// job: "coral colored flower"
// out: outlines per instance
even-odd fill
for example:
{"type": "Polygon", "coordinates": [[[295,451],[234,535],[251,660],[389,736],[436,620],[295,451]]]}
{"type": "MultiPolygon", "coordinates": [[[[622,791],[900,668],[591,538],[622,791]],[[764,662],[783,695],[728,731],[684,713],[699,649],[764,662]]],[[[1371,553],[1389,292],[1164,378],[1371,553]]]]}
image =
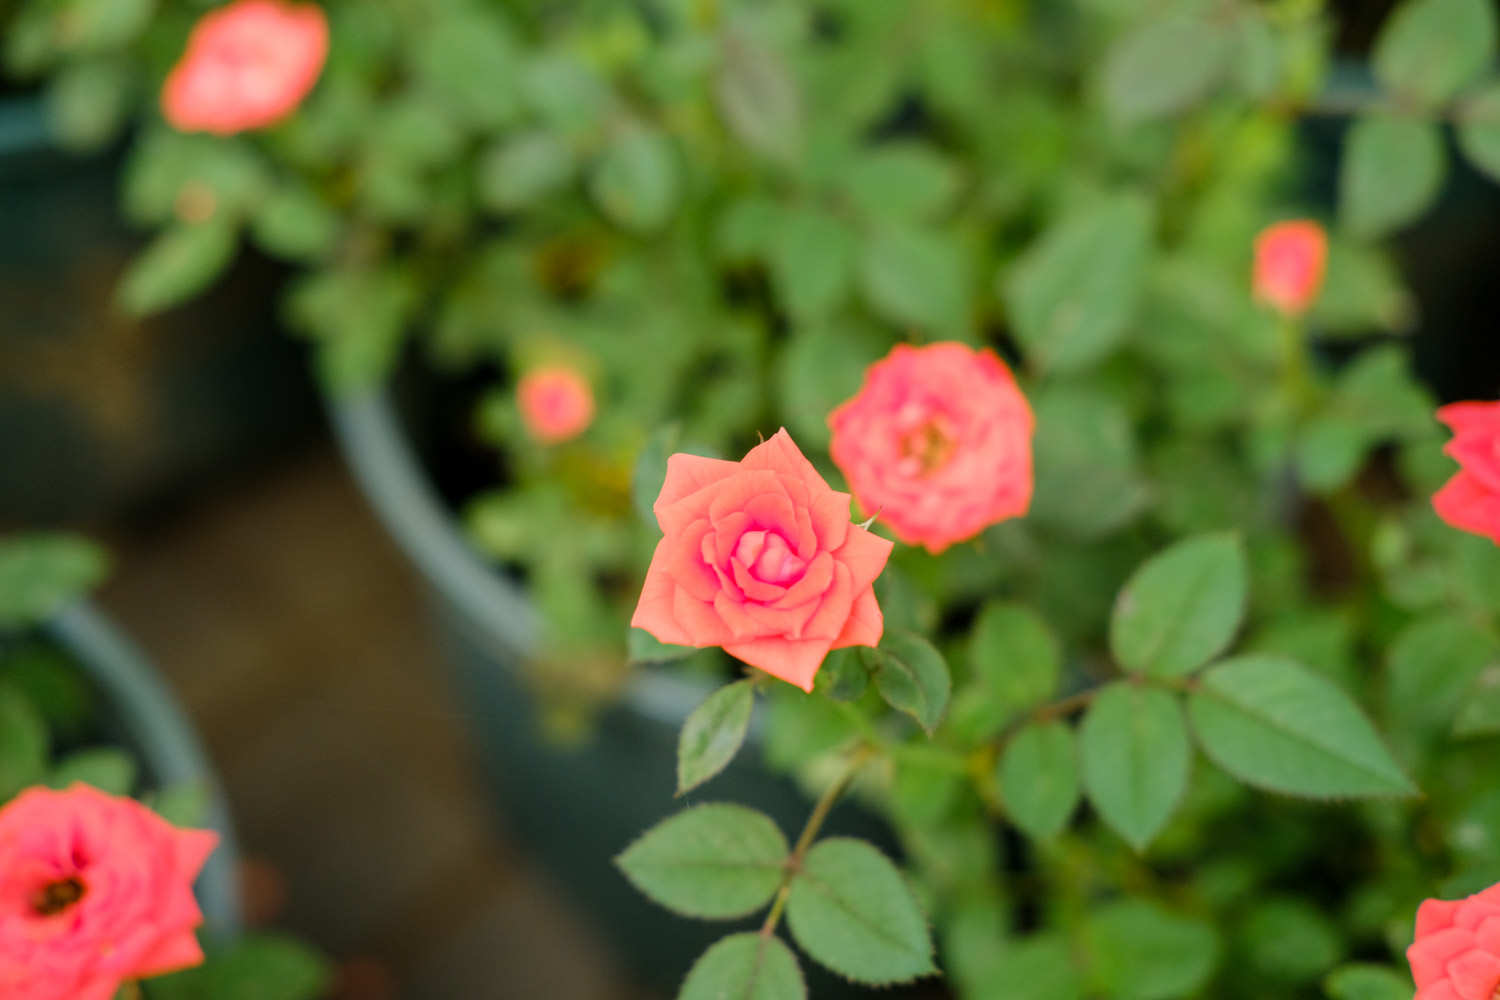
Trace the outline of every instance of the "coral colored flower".
{"type": "Polygon", "coordinates": [[[664,534],[655,551],[632,622],[668,644],[721,647],[741,660],[810,692],[816,672],[830,649],[879,643],[884,620],[871,586],[886,564],[893,544],[850,522],[850,496],[830,488],[783,429],[737,463],[683,454],[670,456],[665,482],[653,508],[664,534]]]}
{"type": "Polygon", "coordinates": [[[1321,290],[1327,260],[1327,238],[1324,230],[1318,223],[1308,220],[1292,220],[1274,224],[1263,230],[1256,238],[1253,274],[1253,290],[1256,298],[1288,316],[1300,315],[1312,305],[1321,290]]]}
{"type": "Polygon", "coordinates": [[[517,389],[518,404],[527,429],[539,441],[550,444],[570,439],[583,432],[593,420],[595,406],[592,391],[586,379],[574,369],[564,367],[534,369],[520,379],[517,389]]]}
{"type": "Polygon", "coordinates": [[[180,131],[203,131],[225,135],[269,126],[292,112],[317,82],[327,54],[329,41],[328,24],[321,8],[313,4],[284,3],[279,0],[239,0],[205,14],[192,29],[185,51],[168,76],[161,93],[161,107],[168,122],[180,131]]]}
{"type": "Polygon", "coordinates": [[[1466,899],[1454,901],[1430,899],[1422,903],[1417,913],[1414,943],[1406,951],[1417,988],[1415,1000],[1492,1000],[1500,989],[1500,886],[1494,886],[1466,899]]]}
{"type": "Polygon", "coordinates": [[[135,800],[112,796],[79,783],[62,792],[38,787],[24,792],[0,810],[0,996],[10,1000],[110,1000],[122,983],[194,966],[204,959],[194,933],[202,918],[192,893],[192,883],[219,839],[210,831],[177,829],[135,800]]]}
{"type": "Polygon", "coordinates": [[[1033,487],[1031,440],[1034,424],[1032,412],[1006,364],[991,351],[949,342],[920,347],[901,345],[868,369],[861,391],[830,414],[831,456],[845,476],[863,512],[877,515],[903,543],[924,545],[935,554],[955,542],[970,538],[987,526],[1027,512],[1033,487]]]}
{"type": "Polygon", "coordinates": [[[1455,435],[1444,450],[1460,464],[1460,469],[1433,497],[1433,505],[1440,518],[1454,527],[1488,537],[1500,544],[1500,402],[1461,402],[1444,406],[1437,411],[1437,418],[1451,428],[1455,435]]]}

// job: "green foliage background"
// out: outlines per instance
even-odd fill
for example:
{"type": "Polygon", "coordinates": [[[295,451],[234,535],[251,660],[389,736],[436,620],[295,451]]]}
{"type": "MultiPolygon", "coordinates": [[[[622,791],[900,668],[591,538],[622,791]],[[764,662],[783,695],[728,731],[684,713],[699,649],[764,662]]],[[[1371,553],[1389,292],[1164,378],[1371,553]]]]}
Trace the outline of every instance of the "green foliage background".
{"type": "MultiPolygon", "coordinates": [[[[1495,14],[1482,0],[1405,0],[1376,39],[1368,88],[1330,88],[1331,15],[1315,0],[1034,1],[746,0],[329,2],[333,47],[323,78],[300,112],[272,130],[226,139],[174,134],[153,110],[156,91],[202,5],[182,0],[28,0],[6,36],[8,66],[46,79],[59,135],[83,147],[129,132],[124,211],[157,235],[119,288],[122,308],[150,312],[197,293],[249,242],[297,265],[285,315],[313,341],[330,389],[355,392],[385,379],[413,346],[435,377],[480,372],[472,433],[495,451],[494,490],[470,498],[465,513],[477,543],[525,577],[552,630],[540,681],[575,709],[613,691],[626,660],[717,671],[713,656],[683,657],[624,627],[656,533],[648,512],[670,450],[736,456],[782,423],[830,477],[825,417],[893,343],[945,339],[996,345],[1013,361],[1037,416],[1034,510],[940,556],[900,547],[878,586],[895,646],[831,658],[812,697],[778,686],[757,691],[768,759],[822,789],[858,746],[854,792],[890,816],[907,850],[907,876],[937,933],[939,963],[965,998],[1365,997],[1410,990],[1393,971],[1421,897],[1470,891],[1500,878],[1500,793],[1494,788],[1500,550],[1439,523],[1426,499],[1450,472],[1429,395],[1408,372],[1409,296],[1377,243],[1430,207],[1449,168],[1445,129],[1479,170],[1500,175],[1500,84],[1493,75],[1495,14]],[[1328,216],[1333,242],[1323,296],[1304,323],[1280,320],[1251,302],[1248,276],[1253,235],[1278,217],[1328,216]],[[584,367],[600,396],[598,422],[578,442],[543,450],[520,433],[511,387],[519,369],[559,357],[584,367]],[[1336,211],[1302,203],[1297,125],[1308,114],[1349,116],[1336,211]]],[[[802,980],[790,951],[740,936],[721,942],[689,975],[683,995],[795,996],[802,980]]],[[[786,882],[791,933],[814,959],[862,980],[899,979],[925,971],[920,947],[905,968],[873,972],[837,904],[786,882]]],[[[690,723],[680,781],[699,785],[729,758],[746,726],[743,686],[690,723]]],[[[909,902],[890,886],[873,906],[910,945],[909,902]]],[[[863,863],[832,849],[827,885],[863,863]]]]}

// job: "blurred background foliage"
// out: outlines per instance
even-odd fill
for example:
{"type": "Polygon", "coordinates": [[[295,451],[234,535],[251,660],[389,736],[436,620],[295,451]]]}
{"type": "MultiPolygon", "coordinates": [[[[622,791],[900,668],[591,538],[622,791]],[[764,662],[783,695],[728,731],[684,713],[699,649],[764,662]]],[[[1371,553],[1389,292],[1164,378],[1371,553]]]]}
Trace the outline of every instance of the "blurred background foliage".
{"type": "MultiPolygon", "coordinates": [[[[173,133],[154,110],[157,91],[203,4],[184,0],[26,0],[12,16],[3,54],[13,74],[43,79],[54,133],[79,150],[129,143],[121,190],[125,215],[155,235],[117,288],[120,308],[140,314],[175,306],[210,287],[247,243],[294,266],[283,313],[312,343],[328,390],[350,394],[395,381],[434,476],[485,551],[525,581],[551,628],[543,682],[577,704],[613,689],[626,662],[672,656],[625,627],[656,533],[648,512],[670,450],[737,456],[783,423],[825,472],[826,415],[895,342],[952,339],[994,346],[1012,362],[1037,413],[1034,511],[938,558],[900,548],[879,585],[888,622],[934,635],[956,669],[954,713],[938,740],[967,752],[1030,703],[989,683],[984,669],[1039,627],[1061,651],[1064,691],[1102,674],[1108,611],[1128,571],[1167,540],[1226,527],[1246,537],[1254,578],[1248,646],[1295,657],[1344,687],[1378,719],[1427,797],[1336,811],[1255,798],[1206,767],[1148,859],[1090,823],[1041,847],[1007,836],[1002,857],[985,825],[984,783],[944,779],[914,755],[877,794],[900,820],[909,856],[941,922],[948,967],[968,997],[1311,997],[1336,963],[1398,954],[1421,895],[1469,890],[1500,878],[1500,797],[1494,786],[1500,552],[1438,523],[1426,499],[1452,470],[1408,349],[1418,306],[1382,241],[1417,224],[1453,176],[1500,175],[1500,85],[1492,74],[1496,17],[1480,0],[1408,0],[1384,20],[1306,0],[818,2],[353,0],[327,3],[333,46],[320,83],[297,114],[267,131],[227,138],[173,133]],[[1294,214],[1322,218],[1333,236],[1325,289],[1305,323],[1280,319],[1250,299],[1251,240],[1268,223],[1294,214]],[[594,383],[600,417],[583,438],[555,448],[529,442],[514,408],[515,375],[554,361],[577,365],[594,383]],[[991,611],[997,598],[1024,601],[1024,616],[991,611]],[[1090,953],[1088,982],[1064,958],[1090,953]]],[[[766,741],[772,763],[810,768],[843,733],[822,700],[776,691],[766,741]]],[[[1327,981],[1333,997],[1401,996],[1386,972],[1358,968],[1327,981]]],[[[1492,395],[1494,369],[1461,372],[1449,384],[1492,395]]]]}

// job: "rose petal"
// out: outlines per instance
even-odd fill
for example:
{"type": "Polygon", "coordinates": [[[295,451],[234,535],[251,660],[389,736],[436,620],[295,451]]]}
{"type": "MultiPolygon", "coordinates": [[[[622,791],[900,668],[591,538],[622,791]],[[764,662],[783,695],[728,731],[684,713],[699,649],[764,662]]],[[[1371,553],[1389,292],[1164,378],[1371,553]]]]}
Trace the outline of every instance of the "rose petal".
{"type": "Polygon", "coordinates": [[[136,972],[136,978],[148,978],[174,972],[200,964],[204,956],[195,934],[190,930],[185,930],[164,941],[144,955],[136,972]]]}
{"type": "Polygon", "coordinates": [[[1461,469],[1432,498],[1433,507],[1440,518],[1454,527],[1500,541],[1500,497],[1488,490],[1477,477],[1461,469]]]}
{"type": "Polygon", "coordinates": [[[1463,1000],[1494,1000],[1497,985],[1500,985],[1500,958],[1474,947],[1462,953],[1449,962],[1447,968],[1448,977],[1463,1000]]]}
{"type": "Polygon", "coordinates": [[[1481,431],[1492,434],[1500,434],[1500,402],[1463,401],[1445,405],[1436,410],[1436,418],[1448,426],[1456,433],[1463,433],[1469,431],[1481,431]]]}
{"type": "Polygon", "coordinates": [[[642,628],[663,643],[682,645],[698,645],[677,621],[673,613],[675,594],[679,588],[664,563],[673,558],[671,551],[672,543],[664,538],[657,546],[643,585],[642,592],[630,623],[632,627],[642,628]]]}
{"type": "Polygon", "coordinates": [[[1449,901],[1429,898],[1420,905],[1417,912],[1415,936],[1419,939],[1453,925],[1458,911],[1463,904],[1463,901],[1449,901]]]}
{"type": "Polygon", "coordinates": [[[873,590],[867,589],[856,597],[848,620],[843,631],[833,644],[834,649],[854,646],[878,646],[883,634],[883,615],[873,590]]]}
{"type": "Polygon", "coordinates": [[[816,674],[830,647],[829,640],[789,640],[781,638],[768,638],[728,644],[724,648],[728,653],[745,662],[811,693],[816,674]]]}
{"type": "Polygon", "coordinates": [[[692,520],[706,509],[706,497],[700,511],[697,505],[684,503],[709,487],[735,474],[739,467],[738,463],[676,452],[668,458],[666,479],[652,509],[662,530],[669,533],[692,520]]]}
{"type": "Polygon", "coordinates": [[[1476,476],[1487,490],[1494,491],[1500,490],[1500,456],[1496,450],[1500,437],[1493,433],[1469,431],[1460,433],[1445,446],[1444,451],[1458,462],[1464,470],[1476,476]]]}
{"type": "Polygon", "coordinates": [[[1407,956],[1416,984],[1420,987],[1437,981],[1445,976],[1448,962],[1464,951],[1473,946],[1473,937],[1470,932],[1457,928],[1448,928],[1429,935],[1416,942],[1407,949],[1407,956]]]}
{"type": "Polygon", "coordinates": [[[844,545],[837,552],[838,561],[849,569],[852,584],[855,589],[862,590],[870,586],[883,570],[893,549],[893,542],[860,527],[851,525],[844,545]]]}
{"type": "Polygon", "coordinates": [[[803,482],[815,491],[828,488],[822,477],[797,447],[784,427],[770,438],[749,452],[741,464],[745,469],[763,469],[789,475],[803,482]]]}

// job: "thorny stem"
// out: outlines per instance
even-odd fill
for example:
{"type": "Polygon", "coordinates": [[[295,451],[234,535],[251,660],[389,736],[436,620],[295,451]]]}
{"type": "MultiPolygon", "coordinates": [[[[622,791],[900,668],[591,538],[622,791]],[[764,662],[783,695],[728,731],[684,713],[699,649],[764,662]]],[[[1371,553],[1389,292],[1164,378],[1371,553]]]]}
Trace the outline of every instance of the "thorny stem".
{"type": "Polygon", "coordinates": [[[760,930],[761,937],[768,937],[772,935],[784,910],[790,891],[792,877],[800,870],[804,858],[836,802],[848,787],[859,770],[873,754],[873,747],[863,743],[852,754],[839,777],[828,786],[814,807],[790,855],[773,904],[760,930]]]}

